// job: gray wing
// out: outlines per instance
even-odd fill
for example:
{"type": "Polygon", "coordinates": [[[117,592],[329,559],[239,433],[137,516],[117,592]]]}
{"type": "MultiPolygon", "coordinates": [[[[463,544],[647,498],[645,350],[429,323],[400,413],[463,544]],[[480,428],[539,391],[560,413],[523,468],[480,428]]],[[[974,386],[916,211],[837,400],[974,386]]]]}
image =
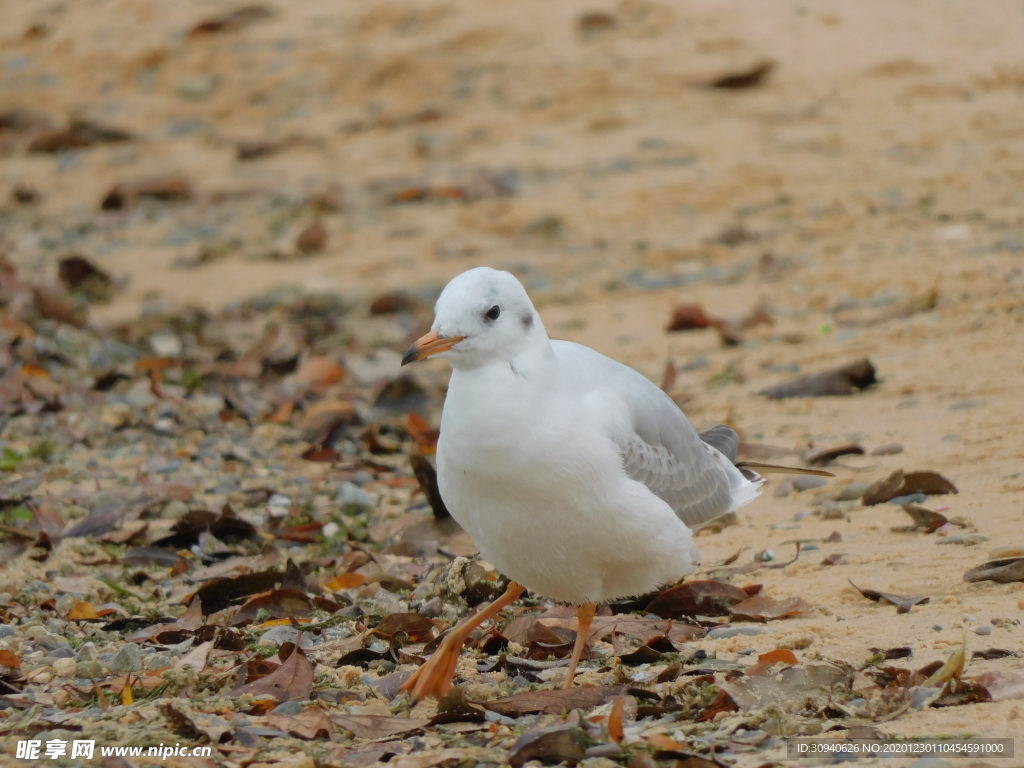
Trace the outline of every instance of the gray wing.
{"type": "MultiPolygon", "coordinates": [[[[614,388],[627,404],[632,420],[633,433],[618,439],[626,474],[632,479],[641,482],[673,508],[679,518],[691,528],[699,527],[738,505],[734,492],[735,480],[726,469],[735,433],[722,425],[711,430],[706,444],[676,404],[661,390],[640,373],[584,347],[567,342],[553,342],[556,354],[584,379],[588,375],[600,377],[599,386],[614,388]],[[721,451],[724,456],[716,456],[708,444],[721,451]]],[[[756,488],[752,488],[751,499],[756,493],[756,488]]]]}

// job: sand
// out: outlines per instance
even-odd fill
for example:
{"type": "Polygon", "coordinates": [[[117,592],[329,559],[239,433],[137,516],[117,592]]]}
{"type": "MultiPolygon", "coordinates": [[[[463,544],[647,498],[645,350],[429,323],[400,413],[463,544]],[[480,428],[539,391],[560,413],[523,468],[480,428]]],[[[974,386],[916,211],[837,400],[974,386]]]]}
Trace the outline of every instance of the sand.
{"type": "MultiPolygon", "coordinates": [[[[910,645],[915,666],[946,657],[967,628],[969,648],[1024,649],[1024,628],[995,626],[986,638],[972,628],[1024,613],[1024,584],[964,583],[961,576],[1000,544],[1024,544],[1024,454],[1020,408],[1024,385],[1024,17],[1019,2],[905,3],[575,2],[330,3],[278,4],[275,17],[234,32],[189,39],[188,28],[233,6],[224,3],[111,0],[50,6],[7,0],[0,5],[0,92],[4,108],[22,107],[61,123],[73,114],[132,131],[140,140],[56,155],[29,154],[12,138],[0,159],[1,228],[4,248],[23,270],[52,279],[57,257],[81,252],[127,284],[115,302],[93,313],[97,324],[135,318],[147,305],[216,307],[285,285],[342,292],[358,305],[386,290],[407,289],[428,297],[454,275],[478,263],[515,270],[531,289],[550,334],[590,345],[659,379],[668,359],[681,368],[673,393],[698,427],[727,420],[749,441],[803,451],[855,440],[868,449],[899,441],[903,454],[841,458],[824,493],[901,468],[938,470],[961,491],[929,501],[930,508],[966,518],[987,541],[971,546],[944,544],[952,535],[892,533],[910,520],[896,506],[851,507],[842,519],[801,518],[818,491],[775,499],[776,479],[733,527],[699,538],[706,562],[767,549],[787,561],[793,540],[843,536],[785,568],[751,575],[774,597],[800,596],[819,608],[807,616],[772,625],[767,635],[701,644],[709,650],[770,649],[783,634],[809,632],[815,642],[802,652],[860,663],[874,647],[910,645]],[[770,401],[756,393],[766,385],[866,356],[876,365],[881,383],[855,397],[770,401]],[[669,334],[663,330],[675,304],[696,302],[717,315],[740,317],[762,302],[777,319],[736,348],[723,348],[714,330],[669,334]],[[516,194],[473,201],[388,205],[385,186],[441,186],[512,169],[516,194]],[[188,178],[195,200],[100,214],[99,202],[114,185],[170,175],[188,178]],[[869,326],[843,326],[834,309],[849,304],[864,318],[935,287],[939,297],[934,310],[869,326]],[[319,215],[329,237],[322,254],[294,259],[294,239],[316,216],[302,201],[327,191],[343,201],[342,210],[319,215]],[[764,60],[777,63],[763,86],[721,92],[698,84],[764,60]],[[862,598],[848,584],[931,598],[905,615],[862,598]],[[294,145],[266,159],[238,162],[234,142],[293,139],[294,145]],[[580,16],[596,10],[611,15],[613,27],[581,32],[580,16]],[[8,197],[18,184],[38,190],[41,202],[20,206],[8,197]],[[227,255],[199,267],[179,266],[211,246],[227,255]],[[847,554],[844,565],[820,565],[834,551],[847,554]],[[780,268],[764,273],[764,253],[780,268]]],[[[1021,701],[911,713],[884,726],[892,734],[1009,736],[1021,732],[1021,701]]],[[[969,664],[968,671],[1024,668],[1021,656],[969,664]]]]}

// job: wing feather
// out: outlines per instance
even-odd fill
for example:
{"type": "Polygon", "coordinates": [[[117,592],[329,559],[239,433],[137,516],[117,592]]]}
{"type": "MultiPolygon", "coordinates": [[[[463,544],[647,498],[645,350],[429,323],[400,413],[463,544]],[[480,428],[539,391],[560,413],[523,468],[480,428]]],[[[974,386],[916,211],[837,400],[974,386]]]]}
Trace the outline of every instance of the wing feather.
{"type": "MultiPolygon", "coordinates": [[[[552,344],[560,361],[572,368],[572,374],[580,384],[612,388],[626,406],[632,423],[625,433],[611,436],[619,446],[625,473],[632,479],[642,483],[653,493],[670,505],[678,517],[691,528],[696,528],[750,501],[757,495],[760,483],[747,480],[717,446],[705,443],[677,405],[659,388],[638,372],[584,347],[569,342],[557,341],[552,344]]],[[[732,437],[715,427],[713,441],[730,452],[732,437]]]]}

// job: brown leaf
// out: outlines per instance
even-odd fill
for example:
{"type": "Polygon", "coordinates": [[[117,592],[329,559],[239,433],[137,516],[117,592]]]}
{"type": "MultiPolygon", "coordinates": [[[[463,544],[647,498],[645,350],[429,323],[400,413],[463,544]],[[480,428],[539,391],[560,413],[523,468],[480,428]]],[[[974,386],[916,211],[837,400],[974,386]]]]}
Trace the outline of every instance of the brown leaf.
{"type": "Polygon", "coordinates": [[[173,622],[152,625],[139,630],[127,639],[128,641],[140,643],[151,638],[170,632],[181,631],[192,632],[202,626],[204,613],[202,600],[197,596],[192,599],[181,618],[173,622]]]}
{"type": "Polygon", "coordinates": [[[1012,557],[987,562],[966,572],[963,578],[965,582],[992,581],[999,583],[1006,583],[1024,581],[1024,557],[1012,557]]]}
{"type": "Polygon", "coordinates": [[[574,765],[584,759],[584,749],[578,741],[569,725],[560,725],[554,727],[529,731],[518,738],[509,749],[508,764],[513,768],[520,768],[529,761],[536,761],[546,764],[563,764],[574,765]]]}
{"type": "Polygon", "coordinates": [[[316,706],[310,706],[293,716],[284,716],[271,714],[267,716],[268,725],[278,728],[300,738],[310,740],[320,738],[329,739],[332,731],[332,721],[324,711],[316,706]]]}
{"type": "Polygon", "coordinates": [[[193,648],[187,653],[179,659],[175,665],[175,669],[182,669],[186,667],[192,668],[197,676],[205,669],[209,653],[212,649],[214,644],[212,641],[207,641],[193,648]]]}
{"type": "Polygon", "coordinates": [[[246,602],[231,619],[231,625],[236,627],[253,622],[261,610],[267,611],[270,619],[282,619],[294,617],[306,617],[312,613],[314,609],[313,603],[304,592],[294,589],[278,589],[256,596],[246,602]]]}
{"type": "Polygon", "coordinates": [[[668,589],[659,594],[645,609],[665,619],[674,619],[683,616],[719,616],[727,614],[733,606],[746,600],[747,596],[742,589],[726,583],[710,580],[690,581],[668,589]]]}
{"type": "Polygon", "coordinates": [[[753,88],[761,85],[775,66],[774,61],[766,60],[756,63],[747,69],[723,74],[698,84],[709,88],[727,90],[736,90],[753,88]]]}
{"type": "Polygon", "coordinates": [[[744,674],[749,676],[764,675],[773,665],[778,664],[795,665],[799,662],[795,655],[791,650],[781,649],[777,649],[758,656],[758,663],[748,668],[744,674]]]}
{"type": "Polygon", "coordinates": [[[378,297],[371,302],[369,309],[370,314],[374,316],[412,313],[418,310],[422,305],[418,299],[404,292],[398,291],[384,294],[378,297]]]}
{"type": "Polygon", "coordinates": [[[760,391],[761,394],[773,399],[796,397],[810,397],[840,395],[848,395],[858,390],[866,388],[877,382],[875,369],[866,357],[852,363],[822,372],[802,375],[760,391]]]}
{"type": "Polygon", "coordinates": [[[327,241],[327,231],[320,222],[314,222],[301,232],[296,240],[296,246],[299,251],[304,254],[311,254],[320,252],[325,248],[327,241]]]}
{"type": "Polygon", "coordinates": [[[696,722],[704,722],[712,720],[718,713],[738,711],[739,707],[728,692],[724,689],[719,691],[716,697],[700,715],[693,720],[696,722]]]}
{"type": "Polygon", "coordinates": [[[294,375],[297,380],[323,386],[335,384],[344,380],[346,375],[345,369],[330,357],[324,356],[311,356],[303,362],[294,375]]]}
{"type": "Polygon", "coordinates": [[[1024,699],[1024,673],[1007,670],[993,670],[974,675],[972,679],[986,688],[991,695],[991,701],[1000,701],[1014,699],[1024,699]]]}
{"type": "Polygon", "coordinates": [[[66,129],[43,132],[30,142],[28,152],[39,153],[54,153],[74,149],[86,148],[99,143],[113,143],[124,142],[132,140],[133,136],[125,131],[100,125],[86,120],[72,120],[66,129]]]}
{"type": "Polygon", "coordinates": [[[780,704],[792,700],[800,694],[817,689],[829,690],[838,683],[849,680],[850,674],[847,669],[835,664],[821,662],[789,667],[775,675],[745,676],[726,683],[721,686],[744,711],[755,709],[771,704],[780,704]]]}
{"type": "Polygon", "coordinates": [[[760,621],[768,621],[799,614],[811,610],[811,605],[801,598],[797,597],[786,598],[781,600],[759,595],[748,599],[732,607],[732,618],[760,621]]]}
{"type": "Polygon", "coordinates": [[[472,702],[477,705],[506,716],[515,717],[521,715],[534,713],[561,714],[573,709],[590,709],[608,702],[623,693],[625,685],[602,687],[580,687],[569,689],[544,690],[527,692],[485,702],[472,702]]]}
{"type": "Polygon", "coordinates": [[[111,300],[115,287],[113,280],[108,274],[81,255],[73,254],[60,260],[58,267],[59,278],[65,289],[70,293],[76,293],[85,296],[89,301],[104,302],[111,300]]]}
{"type": "Polygon", "coordinates": [[[805,460],[810,466],[827,466],[833,459],[846,455],[862,455],[866,452],[863,447],[855,443],[849,443],[817,451],[807,456],[805,460]]]}
{"type": "Polygon", "coordinates": [[[259,572],[244,574],[231,578],[213,580],[204,584],[194,595],[201,598],[204,615],[209,615],[224,609],[240,598],[270,590],[282,583],[283,575],[280,571],[273,569],[259,572]]]}
{"type": "Polygon", "coordinates": [[[635,721],[637,712],[637,701],[633,696],[625,695],[617,698],[608,716],[607,727],[609,738],[616,743],[621,743],[625,736],[624,725],[635,721]]]}
{"type": "Polygon", "coordinates": [[[436,627],[431,619],[417,613],[395,613],[387,616],[375,627],[368,633],[389,639],[397,633],[402,632],[408,634],[408,642],[415,643],[420,643],[432,641],[436,634],[436,627]]]}
{"type": "Polygon", "coordinates": [[[82,601],[75,604],[66,614],[65,619],[72,621],[96,620],[100,618],[94,606],[89,602],[82,601]]]}
{"type": "Polygon", "coordinates": [[[84,323],[84,311],[80,308],[67,296],[41,286],[34,286],[32,290],[36,312],[42,317],[60,322],[76,327],[81,327],[84,323]]]}
{"type": "Polygon", "coordinates": [[[238,696],[249,694],[256,696],[270,695],[281,701],[309,699],[312,689],[314,673],[313,667],[301,649],[296,648],[278,669],[270,674],[251,683],[247,683],[231,691],[229,695],[238,696]]]}
{"type": "Polygon", "coordinates": [[[21,665],[21,659],[15,654],[9,650],[4,649],[0,649],[0,666],[15,668],[19,668],[21,665]]]}
{"type": "Polygon", "coordinates": [[[189,37],[200,37],[212,34],[237,31],[256,22],[272,18],[275,14],[271,9],[262,5],[253,4],[242,6],[224,15],[210,18],[199,23],[190,30],[189,37]]]}
{"type": "Polygon", "coordinates": [[[404,718],[373,715],[358,715],[336,714],[331,713],[330,719],[336,724],[342,728],[353,733],[357,738],[374,739],[383,738],[422,729],[429,725],[431,719],[425,718],[404,718]]]}
{"type": "Polygon", "coordinates": [[[862,498],[862,502],[866,507],[885,502],[895,498],[921,492],[930,495],[938,495],[951,493],[955,494],[959,492],[951,482],[936,472],[926,470],[904,473],[902,469],[898,469],[884,479],[875,482],[866,490],[862,498]]]}
{"type": "Polygon", "coordinates": [[[849,583],[863,595],[864,597],[877,602],[883,600],[897,606],[897,613],[908,613],[914,605],[928,603],[931,599],[926,596],[906,596],[881,592],[869,589],[863,589],[854,584],[851,580],[849,583]]]}
{"type": "MultiPolygon", "coordinates": [[[[913,519],[913,525],[905,527],[892,527],[893,532],[922,530],[926,533],[931,533],[950,522],[944,515],[920,506],[911,504],[905,504],[900,507],[913,519]]],[[[962,527],[963,523],[955,523],[962,527]]]]}

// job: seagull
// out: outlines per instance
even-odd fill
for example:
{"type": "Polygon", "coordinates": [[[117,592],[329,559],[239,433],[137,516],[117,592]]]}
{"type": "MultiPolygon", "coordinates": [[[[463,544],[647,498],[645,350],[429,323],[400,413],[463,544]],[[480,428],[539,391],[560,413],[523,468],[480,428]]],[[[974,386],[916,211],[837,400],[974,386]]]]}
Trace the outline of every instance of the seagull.
{"type": "Polygon", "coordinates": [[[647,593],[692,573],[700,561],[692,532],[716,518],[752,502],[765,481],[753,469],[820,473],[759,463],[735,464],[739,436],[724,424],[699,434],[673,400],[642,374],[587,347],[567,341],[551,340],[523,285],[510,273],[479,266],[454,278],[439,295],[431,331],[417,340],[404,355],[402,365],[436,356],[448,360],[453,370],[444,406],[436,455],[439,491],[449,512],[473,538],[483,558],[511,580],[502,596],[449,631],[438,648],[402,687],[416,700],[443,696],[451,686],[460,652],[472,631],[529,591],[577,607],[578,628],[565,687],[571,687],[598,604],[647,593]]]}

